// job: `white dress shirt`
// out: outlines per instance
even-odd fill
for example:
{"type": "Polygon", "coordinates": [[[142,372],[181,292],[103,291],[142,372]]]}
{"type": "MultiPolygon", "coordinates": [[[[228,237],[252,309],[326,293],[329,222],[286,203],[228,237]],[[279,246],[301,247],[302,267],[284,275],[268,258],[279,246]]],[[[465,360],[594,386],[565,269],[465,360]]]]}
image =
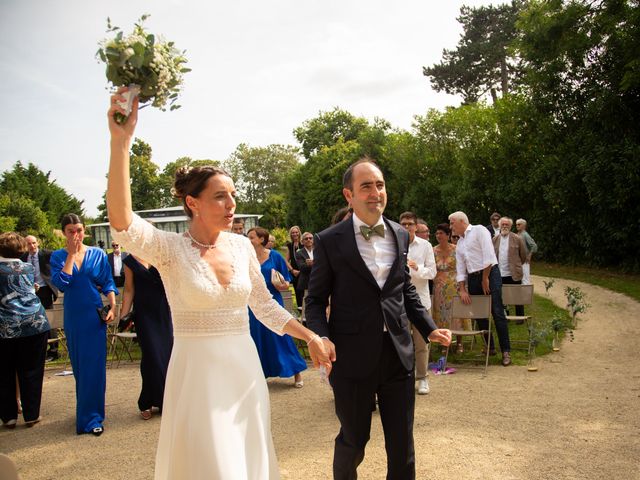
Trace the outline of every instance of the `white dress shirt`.
{"type": "Polygon", "coordinates": [[[415,287],[417,292],[424,307],[428,310],[431,308],[431,302],[429,286],[429,280],[435,278],[437,272],[433,248],[427,240],[415,236],[413,241],[409,245],[407,259],[416,262],[417,266],[417,271],[409,267],[411,282],[415,287]]]}
{"type": "Polygon", "coordinates": [[[397,254],[397,246],[393,234],[389,231],[381,216],[376,224],[371,226],[383,225],[385,232],[385,238],[376,235],[372,235],[369,241],[365,239],[360,231],[360,227],[366,224],[353,213],[353,222],[357,247],[364,262],[381,289],[382,289],[386,281],[397,254]]]}
{"type": "Polygon", "coordinates": [[[120,255],[114,253],[113,257],[114,269],[114,277],[118,277],[121,276],[122,264],[122,257],[121,253],[120,255]]]}
{"type": "Polygon", "coordinates": [[[305,247],[306,248],[304,248],[308,255],[310,260],[313,260],[314,256],[313,258],[313,249],[310,250],[305,247]]]}
{"type": "Polygon", "coordinates": [[[509,234],[505,235],[500,235],[498,240],[499,244],[498,261],[501,277],[508,277],[513,275],[510,270],[508,254],[509,248],[509,234]]]}
{"type": "Polygon", "coordinates": [[[497,260],[494,248],[489,231],[483,225],[469,225],[458,241],[456,249],[456,267],[457,271],[456,280],[458,282],[466,281],[468,274],[480,271],[489,266],[497,265],[497,260]]]}

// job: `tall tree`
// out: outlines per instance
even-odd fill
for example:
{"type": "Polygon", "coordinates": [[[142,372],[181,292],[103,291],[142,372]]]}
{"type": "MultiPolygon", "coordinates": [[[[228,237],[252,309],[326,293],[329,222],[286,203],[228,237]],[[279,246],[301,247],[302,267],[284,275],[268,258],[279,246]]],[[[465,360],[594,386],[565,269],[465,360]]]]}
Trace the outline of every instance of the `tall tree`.
{"type": "Polygon", "coordinates": [[[234,180],[238,195],[238,208],[251,213],[261,213],[264,205],[269,195],[282,193],[284,179],[289,172],[297,167],[299,163],[298,149],[294,147],[274,144],[264,147],[252,147],[241,143],[224,163],[225,167],[229,172],[234,180]]]}
{"type": "MultiPolygon", "coordinates": [[[[130,151],[130,181],[131,187],[132,207],[134,211],[144,210],[158,208],[161,206],[162,194],[162,184],[158,174],[160,168],[151,160],[152,154],[152,150],[151,146],[139,138],[135,138],[130,151]]],[[[99,215],[103,220],[107,221],[106,191],[103,195],[103,203],[98,206],[99,215]]]]}
{"type": "Polygon", "coordinates": [[[4,171],[0,182],[0,194],[6,194],[12,196],[20,196],[31,200],[38,209],[46,215],[49,224],[54,225],[58,224],[62,216],[68,213],[75,213],[84,216],[83,202],[70,194],[63,188],[56,184],[56,181],[51,179],[51,172],[44,172],[30,162],[26,167],[18,160],[11,170],[4,171]]]}
{"type": "Polygon", "coordinates": [[[640,2],[635,0],[567,1],[554,0],[545,2],[533,2],[522,16],[518,26],[522,33],[518,46],[519,52],[525,63],[527,91],[536,110],[551,121],[554,128],[548,130],[546,153],[540,169],[548,180],[541,185],[553,208],[552,221],[546,222],[544,235],[549,238],[562,238],[567,252],[565,258],[602,264],[622,264],[631,269],[640,270],[640,239],[637,234],[640,227],[640,75],[640,2]]]}
{"type": "Polygon", "coordinates": [[[503,96],[510,92],[512,82],[518,78],[520,69],[518,60],[510,49],[510,45],[516,38],[516,21],[521,10],[526,3],[524,0],[514,0],[509,4],[474,7],[463,6],[457,19],[464,29],[456,49],[452,50],[444,49],[442,61],[429,67],[423,67],[423,74],[429,78],[435,90],[463,96],[465,103],[474,103],[489,91],[495,103],[498,97],[497,91],[501,91],[503,96]]]}

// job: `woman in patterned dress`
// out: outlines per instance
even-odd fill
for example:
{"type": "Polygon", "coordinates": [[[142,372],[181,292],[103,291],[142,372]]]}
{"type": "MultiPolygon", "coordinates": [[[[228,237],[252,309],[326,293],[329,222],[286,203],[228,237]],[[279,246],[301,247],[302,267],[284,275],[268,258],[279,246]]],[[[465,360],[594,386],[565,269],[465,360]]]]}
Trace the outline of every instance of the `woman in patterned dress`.
{"type": "MultiPolygon", "coordinates": [[[[438,243],[434,248],[437,273],[434,279],[434,295],[433,318],[439,328],[449,328],[452,330],[459,330],[467,328],[468,319],[464,319],[451,318],[453,297],[457,295],[456,268],[456,246],[449,242],[450,234],[449,224],[443,223],[436,226],[436,239],[438,243]]],[[[457,344],[456,353],[463,353],[462,337],[458,336],[456,342],[457,344]]]]}

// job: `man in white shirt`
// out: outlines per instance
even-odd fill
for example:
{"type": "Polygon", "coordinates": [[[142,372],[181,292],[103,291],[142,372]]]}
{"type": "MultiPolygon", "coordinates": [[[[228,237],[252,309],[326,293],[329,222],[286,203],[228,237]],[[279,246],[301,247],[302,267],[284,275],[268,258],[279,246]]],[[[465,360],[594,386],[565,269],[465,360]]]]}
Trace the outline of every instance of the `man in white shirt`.
{"type": "Polygon", "coordinates": [[[124,268],[123,261],[127,254],[121,252],[119,244],[114,241],[112,244],[113,251],[107,255],[108,261],[110,265],[112,274],[116,287],[123,287],[125,280],[125,272],[124,268]]]}
{"type": "MultiPolygon", "coordinates": [[[[426,310],[431,314],[431,300],[429,286],[429,280],[434,279],[437,272],[433,248],[428,241],[417,236],[418,219],[416,214],[412,212],[405,212],[400,215],[399,224],[409,232],[409,244],[407,260],[412,284],[414,285],[422,303],[426,310]]],[[[430,390],[428,382],[428,367],[430,344],[426,342],[416,329],[412,329],[415,351],[415,375],[418,385],[418,394],[423,395],[428,394],[430,390]]]]}
{"type": "MultiPolygon", "coordinates": [[[[456,255],[457,280],[459,288],[459,294],[463,302],[467,304],[471,302],[469,295],[491,295],[491,307],[502,354],[502,364],[506,366],[511,365],[509,332],[502,299],[502,282],[494,247],[488,229],[481,225],[469,225],[468,217],[464,212],[458,211],[449,215],[450,225],[453,233],[460,236],[457,244],[456,255]]],[[[490,354],[496,353],[492,334],[488,340],[490,354]]],[[[478,324],[481,329],[486,329],[488,325],[488,319],[479,319],[478,324]]]]}
{"type": "Polygon", "coordinates": [[[303,248],[298,249],[295,254],[295,258],[296,262],[299,267],[298,286],[300,290],[306,291],[308,287],[309,276],[313,265],[313,234],[310,232],[303,232],[302,239],[303,248]]]}

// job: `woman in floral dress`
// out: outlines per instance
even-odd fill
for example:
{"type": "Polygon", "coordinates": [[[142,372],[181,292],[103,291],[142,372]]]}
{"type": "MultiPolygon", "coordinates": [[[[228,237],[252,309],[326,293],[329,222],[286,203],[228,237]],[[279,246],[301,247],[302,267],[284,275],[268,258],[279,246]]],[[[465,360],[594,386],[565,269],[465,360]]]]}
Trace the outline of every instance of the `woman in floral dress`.
{"type": "MultiPolygon", "coordinates": [[[[437,274],[434,280],[434,303],[432,311],[434,320],[439,328],[449,328],[452,330],[459,330],[468,328],[469,319],[463,319],[451,318],[453,297],[457,295],[456,268],[456,246],[449,242],[450,234],[450,229],[447,223],[443,223],[436,226],[436,239],[439,243],[434,248],[434,252],[436,263],[437,274]]],[[[458,336],[456,342],[457,346],[456,353],[463,353],[462,337],[458,336]]]]}

